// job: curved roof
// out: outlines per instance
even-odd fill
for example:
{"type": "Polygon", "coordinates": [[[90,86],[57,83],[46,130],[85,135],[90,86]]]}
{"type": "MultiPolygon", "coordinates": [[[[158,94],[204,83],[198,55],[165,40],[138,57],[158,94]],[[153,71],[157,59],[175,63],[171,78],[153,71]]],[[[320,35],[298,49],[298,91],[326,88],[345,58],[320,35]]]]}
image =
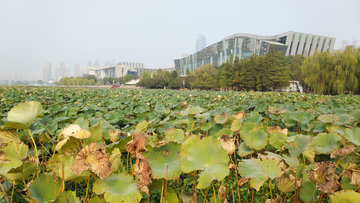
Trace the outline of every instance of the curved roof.
{"type": "Polygon", "coordinates": [[[223,39],[222,41],[227,40],[232,38],[243,37],[247,37],[256,39],[261,40],[273,40],[278,39],[282,37],[287,36],[290,31],[283,33],[277,35],[269,36],[258,35],[249,33],[239,33],[231,35],[223,39]]]}

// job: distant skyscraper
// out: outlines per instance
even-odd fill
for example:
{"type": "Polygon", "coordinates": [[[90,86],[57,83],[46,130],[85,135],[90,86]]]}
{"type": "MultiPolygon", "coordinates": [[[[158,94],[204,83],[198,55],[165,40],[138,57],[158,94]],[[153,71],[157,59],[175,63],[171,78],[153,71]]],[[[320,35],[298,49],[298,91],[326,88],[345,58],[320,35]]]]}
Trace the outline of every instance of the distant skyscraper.
{"type": "Polygon", "coordinates": [[[99,67],[99,62],[96,60],[95,59],[94,66],[95,67],[99,67]]]}
{"type": "Polygon", "coordinates": [[[196,42],[196,52],[197,52],[205,48],[206,46],[206,37],[204,35],[200,34],[199,37],[196,42]]]}
{"type": "Polygon", "coordinates": [[[75,64],[74,69],[74,77],[77,77],[81,76],[81,72],[79,64],[75,64]]]}
{"type": "Polygon", "coordinates": [[[90,62],[89,60],[86,66],[89,67],[93,67],[91,60],[90,62]]]}
{"type": "Polygon", "coordinates": [[[52,75],[53,81],[58,81],[58,72],[57,67],[55,64],[53,67],[53,77],[52,75]]]}
{"type": "Polygon", "coordinates": [[[49,83],[49,82],[51,79],[51,64],[50,62],[46,62],[46,67],[43,68],[43,82],[45,83],[49,83]]]}
{"type": "Polygon", "coordinates": [[[107,60],[106,63],[105,62],[104,66],[109,66],[110,64],[107,60]]]}

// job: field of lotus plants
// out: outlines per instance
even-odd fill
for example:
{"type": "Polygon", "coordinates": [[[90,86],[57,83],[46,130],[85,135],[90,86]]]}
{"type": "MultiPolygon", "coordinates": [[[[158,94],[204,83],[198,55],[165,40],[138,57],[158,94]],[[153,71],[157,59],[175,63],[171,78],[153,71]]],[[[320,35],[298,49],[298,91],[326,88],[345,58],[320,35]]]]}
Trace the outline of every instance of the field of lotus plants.
{"type": "Polygon", "coordinates": [[[352,95],[333,96],[293,93],[263,92],[234,92],[174,90],[76,89],[16,86],[0,86],[0,202],[96,202],[129,203],[136,202],[187,203],[262,202],[271,203],[294,202],[334,202],[360,202],[360,153],[360,97],[352,95]]]}

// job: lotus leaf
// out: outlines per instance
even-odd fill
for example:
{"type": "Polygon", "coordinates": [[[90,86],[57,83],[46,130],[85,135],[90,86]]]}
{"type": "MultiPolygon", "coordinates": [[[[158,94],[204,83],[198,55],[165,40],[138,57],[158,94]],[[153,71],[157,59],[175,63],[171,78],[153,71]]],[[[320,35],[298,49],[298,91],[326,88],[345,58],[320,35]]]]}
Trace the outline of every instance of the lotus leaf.
{"type": "Polygon", "coordinates": [[[242,120],[234,120],[231,125],[230,131],[231,130],[233,132],[239,131],[241,127],[242,120]]]}
{"type": "MultiPolygon", "coordinates": [[[[179,203],[179,200],[175,191],[170,187],[167,188],[166,203],[179,203]]],[[[163,198],[163,203],[166,201],[163,198]]]]}
{"type": "Polygon", "coordinates": [[[166,132],[165,141],[168,142],[172,141],[176,142],[181,143],[184,141],[185,135],[183,130],[181,129],[177,129],[171,128],[166,132]]]}
{"type": "Polygon", "coordinates": [[[103,138],[102,130],[103,126],[103,122],[101,119],[99,123],[98,121],[95,125],[92,126],[90,130],[91,135],[92,136],[84,140],[86,144],[90,144],[92,142],[98,142],[102,140],[103,138]]]}
{"type": "Polygon", "coordinates": [[[342,114],[338,115],[338,116],[340,120],[334,123],[336,125],[352,125],[352,124],[355,120],[355,119],[352,115],[348,114],[342,114]]]}
{"type": "Polygon", "coordinates": [[[35,179],[30,185],[29,187],[30,197],[35,200],[41,203],[49,202],[54,201],[56,197],[55,194],[58,191],[54,190],[57,188],[59,189],[61,185],[61,181],[57,181],[57,182],[54,181],[54,177],[50,175],[41,175],[35,179]]]}
{"type": "Polygon", "coordinates": [[[347,190],[357,190],[359,187],[359,185],[355,185],[351,184],[351,180],[348,178],[344,176],[342,176],[340,183],[342,189],[347,190]]]}
{"type": "Polygon", "coordinates": [[[113,172],[120,170],[120,172],[123,172],[124,170],[122,165],[121,158],[122,155],[119,149],[117,148],[115,148],[112,152],[110,157],[109,160],[111,164],[111,168],[113,172]]]}
{"type": "Polygon", "coordinates": [[[137,187],[137,184],[133,182],[133,178],[132,176],[128,176],[121,174],[113,174],[108,177],[103,179],[104,180],[97,180],[94,184],[93,191],[97,194],[101,194],[105,193],[104,197],[107,202],[114,203],[122,202],[125,203],[131,203],[140,201],[142,197],[137,187]]]}
{"type": "Polygon", "coordinates": [[[226,123],[226,122],[228,119],[228,114],[226,113],[222,113],[224,114],[219,114],[215,115],[214,120],[214,122],[218,124],[222,124],[226,123]]]}
{"type": "Polygon", "coordinates": [[[267,133],[263,130],[257,129],[253,129],[247,133],[245,138],[245,142],[247,146],[254,149],[259,150],[263,149],[267,144],[268,142],[268,137],[267,133]]]}
{"type": "Polygon", "coordinates": [[[223,136],[218,138],[217,141],[218,139],[221,143],[222,147],[226,150],[228,155],[230,155],[234,153],[236,149],[236,145],[237,141],[235,138],[231,138],[227,135],[223,135],[223,136]]]}
{"type": "Polygon", "coordinates": [[[186,152],[185,152],[187,157],[183,160],[181,164],[181,168],[184,172],[189,173],[196,170],[201,170],[199,181],[197,187],[200,189],[208,187],[213,180],[216,179],[220,181],[229,173],[228,164],[229,158],[226,152],[222,147],[219,141],[216,140],[212,137],[206,137],[199,141],[191,143],[186,152]]]}
{"type": "Polygon", "coordinates": [[[256,128],[256,124],[255,123],[247,122],[249,123],[242,124],[240,131],[239,131],[241,139],[244,140],[245,140],[247,133],[251,130],[255,128],[256,128]]]}
{"type": "Polygon", "coordinates": [[[111,124],[115,124],[122,120],[125,116],[125,115],[122,111],[116,110],[112,111],[109,112],[109,113],[105,115],[105,117],[111,124]]]}
{"type": "Polygon", "coordinates": [[[298,189],[301,185],[301,181],[299,180],[296,181],[296,186],[295,183],[295,178],[294,176],[290,174],[284,173],[283,175],[274,179],[275,184],[280,191],[283,192],[293,192],[297,186],[298,189]]]}
{"type": "Polygon", "coordinates": [[[87,130],[89,130],[89,122],[88,120],[83,118],[84,117],[81,117],[79,118],[73,123],[79,125],[80,127],[81,128],[87,130]]]}
{"type": "Polygon", "coordinates": [[[268,107],[268,111],[271,115],[272,114],[278,115],[286,113],[286,110],[284,108],[272,107],[268,107]]]}
{"type": "Polygon", "coordinates": [[[296,157],[300,155],[306,148],[308,141],[309,143],[310,138],[309,136],[303,135],[296,135],[296,136],[293,142],[288,144],[287,146],[292,157],[296,157]]]}
{"type": "Polygon", "coordinates": [[[21,103],[12,108],[8,114],[7,120],[9,121],[4,125],[5,130],[6,129],[12,128],[19,129],[28,129],[31,125],[35,119],[35,118],[40,117],[43,115],[43,109],[40,102],[35,101],[28,101],[21,103]]]}
{"type": "Polygon", "coordinates": [[[223,128],[215,134],[215,138],[218,138],[224,135],[227,135],[231,137],[233,136],[233,132],[229,129],[227,128],[223,128]]]}
{"type": "Polygon", "coordinates": [[[21,142],[17,133],[15,129],[11,129],[13,130],[0,130],[0,150],[8,143],[12,142],[16,143],[20,143],[21,142]]]}
{"type": "Polygon", "coordinates": [[[34,163],[30,162],[24,162],[21,166],[15,169],[10,170],[8,173],[1,174],[1,175],[3,179],[11,182],[14,181],[19,181],[27,178],[34,173],[37,169],[36,165],[34,163]]]}
{"type": "Polygon", "coordinates": [[[136,125],[136,128],[134,132],[145,133],[147,129],[148,125],[148,123],[145,119],[144,121],[136,125]]]}
{"type": "Polygon", "coordinates": [[[318,118],[318,120],[324,123],[332,123],[340,121],[340,118],[338,116],[330,114],[326,114],[328,115],[320,115],[318,118]]]}
{"type": "Polygon", "coordinates": [[[316,154],[328,154],[335,151],[340,148],[340,144],[339,141],[341,138],[341,136],[335,133],[321,133],[312,139],[313,146],[312,144],[314,150],[316,154]]]}
{"type": "Polygon", "coordinates": [[[192,108],[188,108],[180,112],[180,115],[185,116],[193,117],[198,114],[203,112],[204,110],[204,109],[198,106],[192,108]]]}
{"type": "Polygon", "coordinates": [[[99,148],[99,144],[94,142],[91,143],[91,144],[85,147],[76,155],[74,163],[71,169],[74,172],[78,175],[79,175],[84,171],[89,169],[99,176],[102,180],[104,177],[108,177],[111,172],[112,172],[111,168],[111,164],[108,158],[104,152],[100,149],[99,148]]]}
{"type": "Polygon", "coordinates": [[[88,203],[107,203],[105,199],[100,199],[99,196],[94,196],[96,197],[91,198],[88,203]]]}
{"type": "Polygon", "coordinates": [[[120,131],[116,129],[114,130],[108,130],[109,134],[109,139],[110,137],[111,142],[113,142],[113,143],[118,141],[121,135],[121,131],[120,131]]]}
{"type": "Polygon", "coordinates": [[[233,117],[237,120],[241,120],[245,114],[244,112],[240,111],[238,112],[231,117],[233,117]]]}
{"type": "Polygon", "coordinates": [[[184,141],[180,150],[180,157],[182,158],[186,158],[188,156],[187,152],[190,146],[194,145],[195,143],[199,143],[201,141],[199,137],[196,135],[192,135],[190,136],[184,141]]]}
{"type": "Polygon", "coordinates": [[[202,131],[206,131],[210,130],[213,126],[215,124],[211,123],[205,123],[201,125],[200,128],[202,131]]]}
{"type": "Polygon", "coordinates": [[[111,153],[114,149],[118,148],[119,149],[121,153],[126,152],[126,144],[127,144],[132,140],[132,136],[127,136],[129,137],[124,137],[118,141],[113,143],[106,146],[106,153],[111,153]]]}
{"type": "Polygon", "coordinates": [[[281,160],[277,159],[269,159],[266,158],[262,159],[243,159],[240,163],[239,161],[238,171],[239,171],[241,175],[247,178],[251,178],[250,183],[251,186],[258,191],[259,191],[260,188],[268,178],[273,179],[277,177],[280,174],[281,170],[281,166],[280,164],[281,160]]]}
{"type": "Polygon", "coordinates": [[[71,155],[75,153],[81,148],[81,144],[80,140],[73,137],[68,137],[64,139],[57,143],[55,147],[55,151],[60,151],[66,154],[67,155],[71,155]]]}
{"type": "Polygon", "coordinates": [[[359,193],[352,190],[342,190],[338,192],[337,192],[330,196],[330,202],[333,203],[358,203],[360,198],[360,194],[359,193]]]}
{"type": "Polygon", "coordinates": [[[66,181],[71,180],[77,182],[79,182],[83,180],[88,179],[90,175],[90,171],[84,171],[82,172],[78,175],[70,169],[74,165],[75,157],[56,154],[51,157],[51,158],[48,163],[48,166],[57,176],[66,181]]]}
{"type": "Polygon", "coordinates": [[[292,119],[303,124],[307,124],[308,123],[315,117],[314,114],[308,112],[302,111],[298,111],[294,113],[291,117],[291,119],[292,119]]]}
{"type": "Polygon", "coordinates": [[[68,191],[64,192],[60,193],[60,194],[56,199],[54,202],[55,203],[80,203],[80,201],[78,197],[76,197],[76,192],[72,191],[68,191]]]}
{"type": "Polygon", "coordinates": [[[250,148],[246,146],[245,142],[242,142],[238,148],[237,154],[240,156],[246,156],[251,154],[255,152],[255,150],[250,148]]]}
{"type": "Polygon", "coordinates": [[[257,112],[254,112],[250,113],[246,119],[245,119],[243,123],[246,123],[251,122],[257,124],[259,124],[262,119],[263,119],[262,115],[261,115],[257,112]]]}
{"type": "Polygon", "coordinates": [[[360,128],[350,129],[346,128],[348,129],[345,129],[345,135],[344,135],[349,141],[358,146],[360,146],[360,128]]]}
{"type": "Polygon", "coordinates": [[[302,184],[299,197],[306,203],[311,203],[315,201],[316,201],[318,196],[319,196],[321,192],[318,190],[316,190],[316,185],[309,181],[304,181],[302,184]],[[315,200],[313,201],[313,195],[315,196],[315,200]]]}
{"type": "Polygon", "coordinates": [[[286,142],[286,138],[287,138],[285,134],[283,133],[277,132],[275,132],[271,134],[269,139],[269,143],[274,147],[278,149],[281,149],[284,145],[286,142]]]}
{"type": "Polygon", "coordinates": [[[16,168],[22,165],[23,164],[23,160],[27,157],[28,149],[27,145],[23,144],[24,143],[17,144],[14,142],[10,142],[7,146],[2,149],[2,151],[5,155],[7,160],[3,163],[1,163],[0,174],[4,174],[10,171],[11,169],[16,168]]]}

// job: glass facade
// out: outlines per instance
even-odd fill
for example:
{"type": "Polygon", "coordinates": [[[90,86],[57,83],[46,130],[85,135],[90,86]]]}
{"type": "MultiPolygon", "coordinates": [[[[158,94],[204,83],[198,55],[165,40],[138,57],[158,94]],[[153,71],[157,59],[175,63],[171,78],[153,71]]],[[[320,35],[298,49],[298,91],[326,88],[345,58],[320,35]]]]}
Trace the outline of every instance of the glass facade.
{"type": "Polygon", "coordinates": [[[275,51],[280,51],[284,53],[286,52],[287,46],[283,44],[277,42],[267,41],[256,39],[248,37],[233,37],[211,45],[193,54],[183,58],[175,60],[175,69],[179,71],[181,75],[186,75],[186,69],[189,68],[190,72],[193,72],[196,68],[206,64],[210,64],[214,65],[216,63],[220,65],[230,58],[231,55],[240,57],[238,59],[249,58],[253,53],[259,56],[259,55],[263,55],[269,51],[271,45],[274,45],[275,51]]]}

